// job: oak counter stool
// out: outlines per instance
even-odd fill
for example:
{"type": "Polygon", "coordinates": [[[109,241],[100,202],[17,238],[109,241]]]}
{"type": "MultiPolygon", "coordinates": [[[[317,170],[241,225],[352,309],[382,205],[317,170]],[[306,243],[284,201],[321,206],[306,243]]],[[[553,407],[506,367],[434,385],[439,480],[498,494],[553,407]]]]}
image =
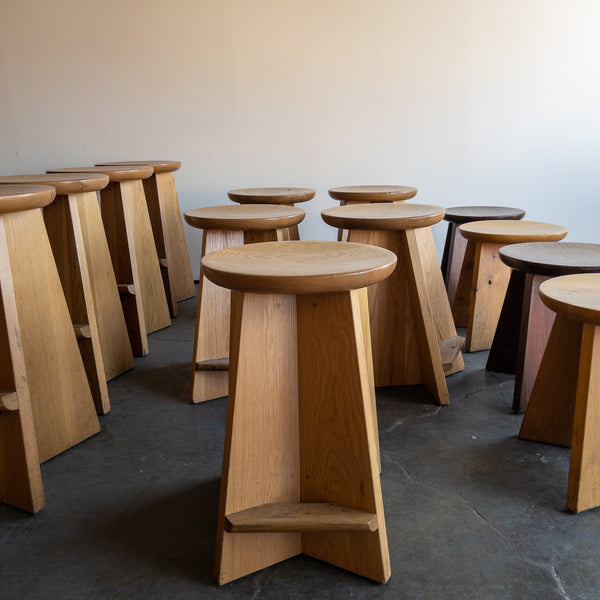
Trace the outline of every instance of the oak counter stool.
{"type": "MultiPolygon", "coordinates": [[[[308,201],[315,197],[315,190],[309,188],[287,187],[265,187],[261,188],[248,188],[232,190],[228,192],[228,197],[233,201],[240,204],[274,204],[288,206],[292,206],[299,203],[308,201]]],[[[289,240],[299,240],[298,226],[294,225],[284,231],[284,239],[289,240]]]]}
{"type": "Polygon", "coordinates": [[[105,167],[81,167],[53,169],[48,173],[101,173],[109,176],[109,184],[100,191],[102,218],[113,265],[133,354],[142,356],[148,353],[147,334],[171,325],[170,317],[142,181],[153,174],[152,167],[105,167]]]}
{"type": "Polygon", "coordinates": [[[447,404],[449,400],[445,376],[465,369],[460,348],[464,339],[457,335],[446,293],[434,244],[420,244],[418,238],[427,240],[431,233],[429,227],[443,219],[444,209],[435,205],[381,203],[376,204],[359,204],[326,209],[321,213],[325,223],[348,231],[348,241],[374,245],[393,251],[398,257],[397,267],[392,275],[380,284],[370,287],[368,291],[375,384],[379,386],[424,384],[433,397],[441,404],[447,404]]]}
{"type": "Polygon", "coordinates": [[[467,240],[457,230],[459,225],[473,221],[492,220],[521,220],[525,215],[525,211],[517,208],[498,206],[459,206],[446,209],[444,220],[448,222],[448,226],[441,266],[450,304],[453,302],[467,244],[467,240]]]}
{"type": "MultiPolygon", "coordinates": [[[[41,209],[54,200],[55,188],[47,186],[1,185],[0,190],[0,269],[1,297],[4,315],[0,323],[0,345],[4,351],[0,367],[1,387],[9,393],[8,399],[2,391],[2,406],[9,411],[0,413],[0,445],[16,443],[0,460],[5,469],[5,458],[23,459],[23,447],[19,448],[21,429],[30,466],[35,454],[29,424],[27,396],[28,390],[39,461],[44,462],[98,432],[100,427],[68,308],[44,223],[41,209]]],[[[11,486],[12,468],[1,474],[10,478],[7,482],[0,476],[0,486],[11,486]]],[[[22,481],[14,484],[22,489],[22,481]]]]}
{"type": "Polygon", "coordinates": [[[499,256],[499,249],[509,244],[548,241],[559,241],[567,235],[568,230],[563,226],[541,222],[520,220],[489,220],[466,223],[459,226],[459,231],[468,241],[452,307],[454,319],[457,326],[467,328],[465,348],[467,352],[490,349],[492,343],[510,277],[510,268],[502,262],[499,256]]]}
{"type": "MultiPolygon", "coordinates": [[[[197,305],[190,402],[196,403],[225,396],[228,392],[229,349],[230,335],[229,317],[230,313],[230,293],[228,289],[214,285],[205,275],[201,264],[197,305]]],[[[241,204],[198,208],[184,212],[184,219],[190,226],[203,230],[202,257],[221,249],[258,242],[281,241],[287,238],[285,230],[296,225],[303,220],[306,211],[292,206],[241,204]]]]}
{"type": "Polygon", "coordinates": [[[215,577],[220,585],[302,553],[380,582],[389,580],[390,566],[378,464],[375,433],[366,287],[382,280],[392,272],[397,258],[390,251],[360,244],[289,241],[232,247],[203,257],[203,273],[213,284],[231,289],[231,371],[215,562],[215,577]]]}
{"type": "Polygon", "coordinates": [[[549,278],[563,275],[600,272],[600,245],[595,244],[560,242],[534,242],[505,246],[499,250],[501,261],[512,269],[508,287],[485,369],[493,371],[516,374],[513,408],[518,413],[522,413],[526,408],[554,319],[555,313],[542,302],[538,292],[540,284],[549,278]]]}
{"type": "Polygon", "coordinates": [[[568,509],[577,513],[600,505],[600,274],[590,273],[563,276],[547,280],[540,285],[539,294],[544,304],[556,314],[519,434],[519,438],[571,448],[566,504],[568,509]]]}
{"type": "Polygon", "coordinates": [[[92,393],[98,414],[106,414],[110,408],[107,381],[134,367],[134,360],[129,340],[96,193],[108,185],[109,177],[103,174],[36,174],[0,177],[0,184],[33,184],[53,186],[56,191],[56,199],[42,209],[46,228],[55,259],[92,393]]]}
{"type": "Polygon", "coordinates": [[[182,216],[173,173],[181,167],[181,161],[129,161],[96,163],[100,166],[131,166],[150,167],[154,170],[151,176],[143,180],[144,190],[150,218],[168,304],[171,317],[177,317],[177,302],[195,296],[196,293],[184,230],[182,216]]]}

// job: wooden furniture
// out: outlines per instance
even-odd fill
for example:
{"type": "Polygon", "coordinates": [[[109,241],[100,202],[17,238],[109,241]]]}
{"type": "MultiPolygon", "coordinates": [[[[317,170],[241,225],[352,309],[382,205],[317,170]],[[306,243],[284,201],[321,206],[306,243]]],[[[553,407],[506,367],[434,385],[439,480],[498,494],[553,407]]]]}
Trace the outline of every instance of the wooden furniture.
{"type": "MultiPolygon", "coordinates": [[[[215,285],[207,279],[201,266],[200,272],[190,398],[191,402],[196,403],[225,396],[228,392],[229,348],[230,336],[230,290],[215,285]]],[[[184,212],[184,219],[191,226],[203,230],[202,257],[221,249],[257,242],[284,240],[284,229],[297,225],[305,217],[305,211],[291,206],[265,205],[252,204],[205,207],[184,212]]]]}
{"type": "Polygon", "coordinates": [[[147,204],[169,310],[172,317],[177,317],[177,302],[194,296],[196,292],[192,272],[174,176],[174,172],[181,167],[181,161],[129,161],[96,163],[100,166],[133,166],[150,167],[154,170],[151,176],[142,180],[147,204]]]}
{"type": "Polygon", "coordinates": [[[462,224],[474,221],[491,220],[521,220],[525,215],[525,211],[518,208],[494,206],[460,206],[446,209],[444,220],[448,221],[448,226],[441,266],[450,304],[453,303],[467,244],[467,240],[457,231],[457,227],[462,224]]]}
{"type": "Polygon", "coordinates": [[[547,308],[540,298],[538,291],[540,284],[551,277],[571,274],[600,272],[600,245],[562,242],[537,242],[505,246],[499,251],[502,262],[512,269],[509,284],[485,369],[493,371],[516,374],[513,408],[518,413],[522,413],[526,408],[554,320],[554,312],[547,308]]]}
{"type": "Polygon", "coordinates": [[[147,334],[171,325],[169,312],[142,182],[153,174],[152,167],[104,167],[80,167],[48,170],[52,173],[101,173],[109,176],[109,183],[101,192],[101,213],[132,349],[135,356],[148,354],[147,334]]]}
{"type": "Polygon", "coordinates": [[[214,284],[232,289],[231,331],[232,335],[230,387],[216,549],[215,576],[220,585],[301,553],[303,553],[383,583],[391,576],[378,466],[373,382],[370,364],[368,311],[365,287],[386,278],[394,268],[395,256],[387,250],[358,244],[293,241],[228,248],[202,258],[202,269],[214,284]]]}
{"type": "Polygon", "coordinates": [[[134,361],[100,212],[97,193],[109,183],[109,176],[101,174],[37,174],[0,177],[0,184],[36,184],[53,186],[57,193],[55,200],[43,208],[44,220],[65,296],[78,341],[79,347],[98,414],[105,414],[111,409],[106,382],[134,366],[134,361]]]}
{"type": "Polygon", "coordinates": [[[379,386],[423,384],[440,404],[447,404],[449,399],[445,376],[464,369],[464,362],[460,350],[463,339],[457,335],[446,293],[435,248],[428,243],[419,243],[419,235],[431,236],[430,226],[443,218],[444,209],[436,206],[416,204],[378,204],[342,206],[325,210],[321,213],[325,222],[335,227],[348,230],[348,241],[369,244],[389,249],[398,256],[398,263],[392,277],[368,289],[375,385],[379,386]]]}
{"type": "Polygon", "coordinates": [[[467,240],[467,245],[452,308],[454,319],[457,326],[467,328],[465,349],[469,352],[490,349],[510,276],[510,268],[501,261],[498,253],[500,248],[509,244],[546,241],[558,241],[566,236],[568,230],[563,226],[539,222],[516,220],[492,220],[466,223],[459,226],[459,231],[467,240]]]}
{"type": "MultiPolygon", "coordinates": [[[[35,453],[27,396],[28,390],[39,460],[43,462],[98,432],[100,428],[84,367],[44,223],[41,208],[48,205],[55,196],[54,188],[46,186],[25,186],[1,185],[0,190],[0,267],[3,316],[0,335],[0,346],[3,350],[0,372],[4,411],[0,412],[0,445],[2,449],[0,487],[5,489],[4,494],[11,494],[12,481],[6,481],[27,465],[34,484],[38,477],[37,469],[33,469],[35,453]],[[15,461],[8,469],[5,460],[15,461]]],[[[28,510],[38,510],[41,487],[36,484],[37,490],[28,510]]],[[[21,494],[27,487],[22,479],[17,485],[21,494]]]]}
{"type": "Polygon", "coordinates": [[[571,511],[580,512],[600,505],[600,273],[561,276],[544,282],[539,287],[540,298],[556,315],[519,434],[522,439],[571,447],[566,504],[571,511]]]}
{"type": "MultiPolygon", "coordinates": [[[[308,188],[282,187],[267,187],[263,188],[249,188],[232,190],[228,192],[228,197],[233,201],[242,204],[273,204],[291,206],[297,203],[304,202],[312,199],[315,195],[315,190],[308,188]]],[[[289,240],[299,240],[298,226],[294,225],[284,231],[284,239],[289,240]]]]}
{"type": "MultiPolygon", "coordinates": [[[[349,204],[380,203],[397,203],[402,202],[413,197],[417,194],[417,188],[407,186],[387,185],[361,185],[357,186],[342,186],[329,189],[328,194],[334,199],[340,201],[341,206],[349,204]]],[[[338,241],[348,241],[348,234],[347,230],[340,229],[338,232],[338,241]]]]}

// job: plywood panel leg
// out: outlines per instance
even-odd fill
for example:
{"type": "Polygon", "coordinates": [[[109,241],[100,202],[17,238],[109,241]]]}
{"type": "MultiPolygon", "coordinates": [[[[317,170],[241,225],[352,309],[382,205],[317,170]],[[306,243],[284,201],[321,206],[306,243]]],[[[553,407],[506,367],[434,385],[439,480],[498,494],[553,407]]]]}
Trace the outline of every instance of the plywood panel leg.
{"type": "Polygon", "coordinates": [[[468,240],[466,247],[457,285],[453,300],[451,302],[453,318],[457,327],[467,327],[469,320],[469,310],[471,298],[471,289],[474,284],[473,280],[474,274],[475,257],[477,248],[477,243],[468,240]]]}
{"type": "Polygon", "coordinates": [[[218,525],[215,567],[215,579],[222,584],[301,553],[300,533],[229,533],[225,531],[225,515],[259,505],[275,502],[300,502],[297,369],[296,300],[294,296],[243,294],[232,292],[232,325],[231,378],[218,525]]]}

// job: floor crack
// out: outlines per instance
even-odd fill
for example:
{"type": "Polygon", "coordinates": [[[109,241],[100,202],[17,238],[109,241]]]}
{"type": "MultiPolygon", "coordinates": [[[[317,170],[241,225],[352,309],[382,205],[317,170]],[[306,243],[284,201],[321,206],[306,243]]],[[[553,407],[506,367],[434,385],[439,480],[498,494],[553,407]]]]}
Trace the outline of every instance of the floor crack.
{"type": "Polygon", "coordinates": [[[409,421],[411,421],[433,417],[437,415],[443,406],[439,406],[432,412],[424,414],[414,417],[400,418],[396,420],[393,424],[386,428],[381,430],[380,433],[391,433],[400,426],[409,421]]]}

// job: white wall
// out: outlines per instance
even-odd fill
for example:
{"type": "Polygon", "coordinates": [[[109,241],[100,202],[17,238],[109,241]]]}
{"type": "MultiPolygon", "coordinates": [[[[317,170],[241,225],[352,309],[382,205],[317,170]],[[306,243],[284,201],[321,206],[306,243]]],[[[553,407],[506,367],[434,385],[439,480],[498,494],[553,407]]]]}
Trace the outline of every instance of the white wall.
{"type": "MultiPolygon", "coordinates": [[[[0,0],[0,174],[43,172],[46,168],[88,165],[98,161],[153,158],[182,160],[184,166],[176,175],[182,209],[227,202],[225,191],[237,187],[283,185],[315,187],[318,197],[304,206],[309,212],[301,231],[304,238],[334,239],[334,232],[320,221],[319,211],[332,204],[326,189],[339,185],[370,183],[414,185],[420,190],[415,201],[442,205],[495,204],[525,207],[529,218],[568,225],[572,241],[600,241],[598,225],[600,214],[600,34],[600,4],[595,0],[418,0],[126,0],[0,0]]],[[[186,227],[196,275],[200,249],[200,232],[186,227]]],[[[439,245],[445,229],[441,223],[434,231],[439,245]]]]}

